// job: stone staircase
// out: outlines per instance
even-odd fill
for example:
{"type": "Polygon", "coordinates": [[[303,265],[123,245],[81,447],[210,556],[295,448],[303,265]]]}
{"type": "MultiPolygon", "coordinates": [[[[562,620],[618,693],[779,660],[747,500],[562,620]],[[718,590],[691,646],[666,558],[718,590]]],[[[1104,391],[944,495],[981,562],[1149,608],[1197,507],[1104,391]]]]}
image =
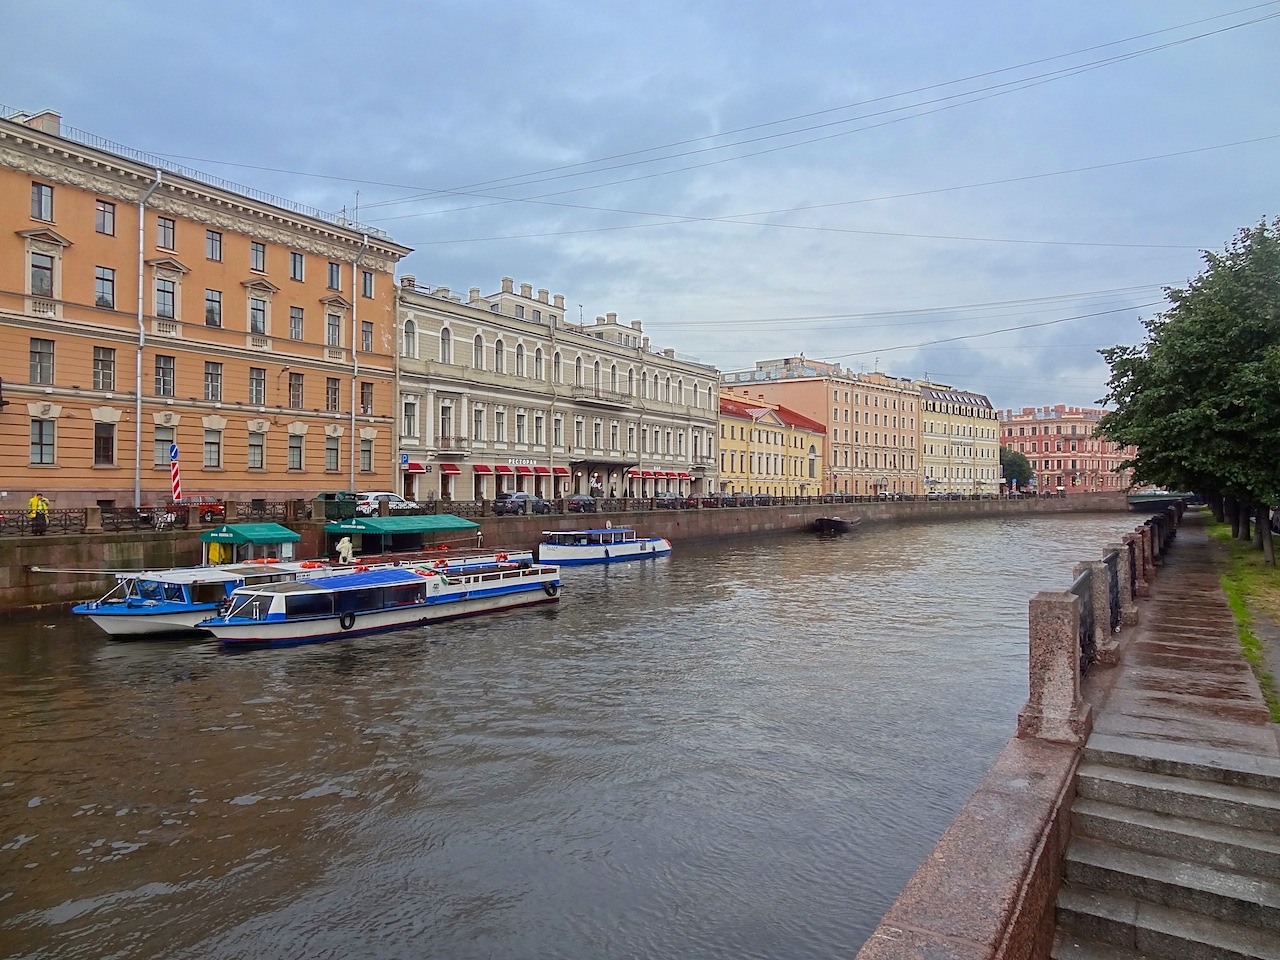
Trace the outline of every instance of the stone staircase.
{"type": "Polygon", "coordinates": [[[1209,749],[1172,746],[1120,737],[1094,736],[1079,767],[1072,833],[1058,903],[1058,936],[1052,956],[1060,960],[1119,960],[1123,958],[1280,958],[1280,760],[1209,749]]]}

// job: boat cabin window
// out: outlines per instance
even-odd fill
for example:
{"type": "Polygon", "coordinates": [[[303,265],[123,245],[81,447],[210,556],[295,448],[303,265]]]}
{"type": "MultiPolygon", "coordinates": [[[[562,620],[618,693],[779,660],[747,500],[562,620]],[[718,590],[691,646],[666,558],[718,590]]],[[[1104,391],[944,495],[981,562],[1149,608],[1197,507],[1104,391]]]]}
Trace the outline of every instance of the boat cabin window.
{"type": "Polygon", "coordinates": [[[271,595],[244,594],[235,599],[231,608],[228,613],[228,617],[235,617],[258,620],[265,620],[270,610],[272,599],[271,595]]]}
{"type": "Polygon", "coordinates": [[[138,594],[142,599],[152,601],[180,601],[184,599],[181,585],[154,581],[138,581],[138,594]]]}
{"type": "Polygon", "coordinates": [[[195,583],[191,585],[192,602],[199,604],[220,602],[227,596],[226,584],[219,582],[211,583],[195,583]]]}
{"type": "Polygon", "coordinates": [[[326,593],[303,593],[287,595],[285,599],[285,613],[287,617],[332,616],[334,611],[333,600],[333,595],[326,593]]]}

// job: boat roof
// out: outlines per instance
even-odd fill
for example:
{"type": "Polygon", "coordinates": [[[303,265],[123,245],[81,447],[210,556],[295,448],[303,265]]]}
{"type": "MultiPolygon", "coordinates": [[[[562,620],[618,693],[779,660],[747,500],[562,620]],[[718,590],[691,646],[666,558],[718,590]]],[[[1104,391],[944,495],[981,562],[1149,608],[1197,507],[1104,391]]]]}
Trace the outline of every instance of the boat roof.
{"type": "Polygon", "coordinates": [[[187,567],[140,571],[116,575],[121,579],[130,579],[176,583],[215,582],[229,582],[249,579],[262,576],[280,575],[284,573],[295,574],[304,570],[299,563],[284,562],[268,564],[240,564],[197,567],[187,567]]]}
{"type": "Polygon", "coordinates": [[[388,586],[423,582],[424,578],[412,568],[387,568],[331,575],[312,580],[283,581],[247,587],[247,592],[260,593],[325,592],[350,588],[388,586]]]}
{"type": "Polygon", "coordinates": [[[622,533],[634,533],[633,527],[615,526],[614,527],[582,529],[554,530],[547,530],[543,531],[543,536],[560,535],[584,535],[599,534],[622,533]]]}
{"type": "Polygon", "coordinates": [[[454,532],[476,530],[480,525],[476,522],[450,514],[429,515],[358,517],[326,524],[325,531],[331,533],[391,534],[454,532]]]}
{"type": "Polygon", "coordinates": [[[300,534],[274,522],[255,522],[253,523],[225,524],[201,534],[200,541],[207,542],[266,545],[293,542],[298,542],[301,538],[300,534]]]}

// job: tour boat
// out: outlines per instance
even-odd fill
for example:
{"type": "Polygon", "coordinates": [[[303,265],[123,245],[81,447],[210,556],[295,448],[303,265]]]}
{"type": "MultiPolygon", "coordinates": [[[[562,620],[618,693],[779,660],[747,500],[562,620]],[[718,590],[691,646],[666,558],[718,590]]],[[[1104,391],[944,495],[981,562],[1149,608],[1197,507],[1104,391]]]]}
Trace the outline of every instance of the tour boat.
{"type": "Polygon", "coordinates": [[[542,541],[538,547],[539,562],[563,565],[602,563],[649,558],[669,554],[672,548],[670,541],[660,537],[639,537],[631,527],[611,527],[596,529],[544,531],[542,541]]]}
{"type": "Polygon", "coordinates": [[[427,564],[334,574],[323,578],[236,587],[225,612],[199,624],[226,646],[293,645],[383,632],[443,620],[557,601],[561,584],[558,567],[528,561],[509,561],[452,568],[427,564]]]}
{"type": "Polygon", "coordinates": [[[281,561],[265,558],[230,564],[175,568],[151,571],[116,572],[117,583],[102,598],[73,606],[71,613],[86,616],[113,638],[124,639],[158,636],[209,635],[198,623],[216,614],[219,604],[226,602],[237,587],[318,578],[355,571],[390,568],[433,561],[443,568],[462,569],[473,565],[509,561],[532,561],[532,551],[464,552],[460,555],[420,554],[402,558],[356,558],[354,564],[342,565],[325,560],[281,561]]]}

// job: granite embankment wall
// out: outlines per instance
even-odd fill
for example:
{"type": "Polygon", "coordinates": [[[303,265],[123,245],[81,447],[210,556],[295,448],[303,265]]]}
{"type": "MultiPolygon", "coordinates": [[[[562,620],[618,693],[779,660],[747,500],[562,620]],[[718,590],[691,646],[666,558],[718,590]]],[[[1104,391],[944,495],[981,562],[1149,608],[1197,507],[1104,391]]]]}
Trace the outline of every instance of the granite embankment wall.
{"type": "MultiPolygon", "coordinates": [[[[528,517],[480,517],[484,544],[491,547],[532,548],[541,540],[542,531],[604,525],[631,526],[648,535],[664,536],[673,541],[712,540],[808,530],[814,520],[823,516],[860,517],[866,523],[939,522],[987,516],[1106,512],[1127,510],[1124,494],[1095,494],[1046,499],[816,503],[774,506],[627,511],[595,515],[559,514],[528,517]]],[[[69,604],[103,594],[115,580],[108,574],[95,576],[41,571],[91,570],[98,571],[153,569],[198,564],[202,559],[197,527],[186,530],[105,532],[75,535],[0,537],[0,612],[69,604]]],[[[328,547],[323,521],[307,520],[288,524],[303,536],[295,554],[300,557],[324,555],[328,547]]]]}

